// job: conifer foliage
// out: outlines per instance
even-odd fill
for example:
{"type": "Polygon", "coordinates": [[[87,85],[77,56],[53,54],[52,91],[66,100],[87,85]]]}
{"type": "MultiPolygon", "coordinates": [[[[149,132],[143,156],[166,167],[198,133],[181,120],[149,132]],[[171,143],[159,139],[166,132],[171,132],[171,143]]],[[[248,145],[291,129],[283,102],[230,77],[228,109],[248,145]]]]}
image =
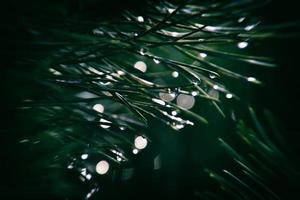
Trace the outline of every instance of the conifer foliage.
{"type": "MultiPolygon", "coordinates": [[[[121,187],[124,195],[129,193],[124,185],[131,184],[132,179],[137,180],[135,173],[138,167],[151,167],[150,174],[160,174],[166,160],[161,159],[158,146],[161,142],[161,137],[157,127],[166,130],[166,134],[188,135],[192,132],[200,134],[209,127],[219,124],[229,124],[230,128],[222,134],[215,134],[211,147],[225,152],[226,165],[215,167],[203,162],[192,173],[201,180],[197,181],[193,180],[192,189],[184,190],[184,196],[175,196],[180,199],[280,199],[272,180],[278,181],[282,177],[292,184],[294,178],[300,176],[296,168],[271,138],[277,133],[271,113],[266,112],[266,118],[275,132],[267,132],[251,106],[247,111],[239,112],[247,107],[248,100],[240,96],[241,90],[235,85],[263,87],[263,82],[256,77],[255,71],[247,70],[254,68],[271,70],[277,67],[274,59],[264,52],[257,50],[261,43],[271,38],[283,37],[285,28],[296,24],[264,24],[264,20],[253,15],[254,10],[259,9],[265,5],[267,1],[244,0],[240,1],[173,1],[161,0],[124,3],[115,1],[111,4],[104,4],[104,1],[73,1],[53,2],[45,7],[39,2],[19,14],[16,29],[22,33],[14,43],[16,47],[15,69],[19,74],[15,76],[22,91],[14,95],[13,109],[18,118],[17,145],[21,152],[25,165],[17,168],[19,172],[27,171],[28,175],[20,195],[43,197],[43,194],[71,198],[94,199],[100,198],[102,187],[108,188],[106,198],[119,197],[115,192],[116,188],[121,187]],[[153,166],[148,163],[142,165],[136,164],[148,156],[154,159],[153,166]],[[247,116],[250,120],[244,120],[242,116],[247,116]],[[119,7],[109,13],[112,7],[119,7]],[[230,141],[228,135],[235,138],[230,141]]],[[[138,187],[154,187],[146,184],[138,187]]]]}

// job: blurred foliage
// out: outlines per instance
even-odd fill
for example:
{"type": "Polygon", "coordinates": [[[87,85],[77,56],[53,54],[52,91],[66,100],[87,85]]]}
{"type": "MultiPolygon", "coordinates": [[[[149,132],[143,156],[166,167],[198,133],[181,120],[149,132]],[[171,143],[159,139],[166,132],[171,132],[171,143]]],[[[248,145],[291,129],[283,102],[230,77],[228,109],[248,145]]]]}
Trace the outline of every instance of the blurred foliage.
{"type": "Polygon", "coordinates": [[[162,196],[184,199],[278,199],[289,196],[283,192],[276,193],[281,179],[296,192],[299,175],[296,166],[281,149],[287,147],[273,142],[270,136],[280,137],[269,112],[267,118],[275,131],[267,133],[257,118],[255,112],[250,107],[250,118],[245,110],[245,99],[239,95],[241,89],[250,85],[265,86],[256,76],[261,68],[271,70],[276,67],[276,61],[266,52],[257,50],[260,44],[271,39],[285,38],[298,35],[285,32],[290,27],[297,27],[297,22],[264,24],[262,19],[253,15],[253,10],[261,8],[267,1],[132,1],[88,1],[32,1],[28,7],[27,2],[11,1],[8,6],[16,11],[17,18],[0,28],[8,35],[3,43],[12,48],[7,48],[10,68],[4,73],[4,89],[9,95],[7,113],[13,116],[13,121],[7,118],[2,129],[6,136],[5,152],[16,151],[16,158],[3,157],[9,165],[13,164],[16,174],[8,176],[12,183],[4,181],[2,195],[44,198],[60,197],[79,198],[132,198],[138,193],[155,197],[162,196]],[[97,174],[95,166],[99,160],[107,160],[110,165],[108,173],[104,175],[97,174]],[[134,153],[136,136],[141,136],[147,140],[149,146],[134,153]],[[203,149],[189,147],[201,144],[203,149]],[[17,181],[17,185],[13,190],[9,187],[17,181]],[[89,155],[86,160],[81,157],[85,154],[89,155]],[[142,180],[146,173],[147,180],[142,180]],[[195,153],[195,149],[203,151],[195,153]]]}

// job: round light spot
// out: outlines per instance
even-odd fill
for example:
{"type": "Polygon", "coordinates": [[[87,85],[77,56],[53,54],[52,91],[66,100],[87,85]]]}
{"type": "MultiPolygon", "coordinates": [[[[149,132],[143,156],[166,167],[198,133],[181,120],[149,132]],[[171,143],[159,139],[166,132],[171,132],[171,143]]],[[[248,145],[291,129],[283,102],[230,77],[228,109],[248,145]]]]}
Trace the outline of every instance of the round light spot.
{"type": "Polygon", "coordinates": [[[133,149],[132,153],[133,151],[133,154],[137,154],[139,152],[138,149],[133,149]]]}
{"type": "Polygon", "coordinates": [[[179,75],[180,74],[176,71],[173,71],[172,73],[172,77],[177,78],[179,75]]]}
{"type": "Polygon", "coordinates": [[[232,94],[228,93],[227,95],[226,93],[226,98],[230,99],[234,96],[232,94]]]}
{"type": "Polygon", "coordinates": [[[218,90],[219,88],[219,86],[217,85],[213,85],[213,89],[218,90]]]}
{"type": "Polygon", "coordinates": [[[171,113],[173,116],[177,115],[177,112],[176,111],[172,111],[171,113]]]}
{"type": "Polygon", "coordinates": [[[207,57],[207,54],[205,53],[199,53],[199,56],[203,58],[207,57]]]}
{"type": "Polygon", "coordinates": [[[190,109],[194,106],[195,102],[195,98],[193,96],[184,94],[180,94],[177,98],[177,105],[181,107],[186,109],[190,109]]]}
{"type": "Polygon", "coordinates": [[[69,169],[73,169],[75,167],[71,164],[70,164],[66,167],[69,169]]]}
{"type": "Polygon", "coordinates": [[[137,69],[142,72],[146,72],[147,68],[147,66],[143,61],[139,61],[134,64],[134,68],[137,69]]]}
{"type": "Polygon", "coordinates": [[[198,92],[196,91],[192,91],[191,95],[192,93],[192,96],[197,96],[198,94],[198,92]]]}
{"type": "Polygon", "coordinates": [[[81,157],[82,160],[84,160],[88,158],[88,154],[82,154],[81,157]]]}
{"type": "Polygon", "coordinates": [[[144,18],[142,16],[138,16],[137,19],[138,22],[144,22],[144,18]]]}
{"type": "Polygon", "coordinates": [[[238,48],[242,48],[240,49],[245,48],[248,46],[248,42],[242,41],[244,42],[240,42],[237,44],[238,48]]]}
{"type": "Polygon", "coordinates": [[[100,113],[103,113],[104,111],[104,106],[101,104],[95,104],[93,107],[94,110],[100,113]]]}
{"type": "Polygon", "coordinates": [[[109,163],[107,161],[103,160],[101,161],[99,161],[96,166],[96,172],[101,175],[106,174],[108,172],[109,168],[109,163]]]}
{"type": "Polygon", "coordinates": [[[141,150],[142,149],[146,148],[146,147],[148,143],[147,139],[142,136],[137,136],[134,141],[134,144],[136,148],[141,150]]]}

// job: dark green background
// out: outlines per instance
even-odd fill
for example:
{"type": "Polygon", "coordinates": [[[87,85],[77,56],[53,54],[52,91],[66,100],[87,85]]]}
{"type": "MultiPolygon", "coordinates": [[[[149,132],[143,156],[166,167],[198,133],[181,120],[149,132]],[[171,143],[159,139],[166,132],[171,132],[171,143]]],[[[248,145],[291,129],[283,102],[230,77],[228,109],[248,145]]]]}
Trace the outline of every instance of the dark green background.
{"type": "MultiPolygon", "coordinates": [[[[95,1],[46,1],[13,1],[2,3],[1,10],[1,54],[2,58],[1,65],[1,168],[2,175],[0,195],[32,199],[32,197],[49,199],[54,198],[62,198],[63,191],[47,189],[47,183],[40,181],[38,177],[34,177],[35,169],[31,168],[31,161],[39,158],[42,153],[22,147],[16,142],[33,129],[32,124],[28,123],[14,108],[31,89],[23,78],[24,74],[31,73],[32,69],[20,69],[16,62],[26,52],[26,47],[18,45],[17,41],[28,38],[24,33],[23,19],[40,20],[53,17],[58,19],[67,16],[84,16],[84,18],[92,18],[96,17],[109,18],[118,16],[121,10],[128,8],[132,9],[143,8],[144,3],[140,1],[95,1]]],[[[212,124],[207,127],[198,126],[185,129],[178,134],[172,131],[155,121],[152,122],[154,135],[152,145],[137,157],[134,163],[136,170],[134,178],[126,183],[108,180],[100,185],[100,191],[97,197],[117,198],[122,199],[152,197],[187,198],[192,197],[195,189],[207,188],[214,190],[214,186],[203,172],[203,168],[216,168],[231,167],[231,164],[220,148],[216,148],[217,144],[216,138],[222,136],[234,143],[233,124],[220,119],[213,109],[207,108],[201,108],[212,124]],[[161,152],[163,165],[161,171],[152,171],[153,158],[157,152],[161,152]]],[[[247,121],[247,116],[245,106],[250,102],[260,115],[262,110],[266,108],[272,112],[277,120],[282,132],[282,136],[289,150],[285,152],[294,163],[299,163],[299,98],[299,37],[282,39],[276,38],[265,41],[260,45],[252,47],[251,51],[274,57],[279,64],[279,68],[273,69],[265,69],[261,67],[245,68],[241,72],[250,73],[256,76],[266,84],[262,87],[239,84],[235,82],[227,82],[227,87],[232,88],[243,98],[244,102],[237,104],[230,104],[226,106],[235,108],[247,121]]],[[[264,23],[280,23],[290,21],[298,21],[299,17],[296,2],[290,1],[272,2],[272,3],[254,12],[254,16],[261,17],[264,23]]],[[[273,185],[286,200],[297,193],[299,188],[297,183],[284,183],[279,180],[273,185]],[[288,185],[289,189],[285,189],[283,185],[288,185]]],[[[85,195],[85,189],[77,180],[70,178],[80,187],[68,196],[85,195]]],[[[299,32],[299,27],[286,30],[286,33],[299,32]]],[[[36,174],[41,174],[56,173],[44,171],[36,174]]]]}

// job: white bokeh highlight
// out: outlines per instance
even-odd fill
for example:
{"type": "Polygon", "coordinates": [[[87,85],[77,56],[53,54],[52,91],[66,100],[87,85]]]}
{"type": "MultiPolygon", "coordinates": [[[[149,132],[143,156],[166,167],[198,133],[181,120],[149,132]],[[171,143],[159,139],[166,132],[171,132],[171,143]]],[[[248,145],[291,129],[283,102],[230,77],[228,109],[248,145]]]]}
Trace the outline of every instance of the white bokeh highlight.
{"type": "Polygon", "coordinates": [[[227,95],[226,93],[226,98],[230,99],[234,96],[232,94],[228,93],[227,95]]]}
{"type": "Polygon", "coordinates": [[[137,19],[138,22],[144,22],[144,18],[142,16],[138,16],[137,19]]]}
{"type": "Polygon", "coordinates": [[[178,94],[177,101],[177,105],[181,107],[186,109],[190,109],[194,106],[195,102],[195,100],[194,96],[184,94],[180,94],[179,96],[178,94]]]}
{"type": "Polygon", "coordinates": [[[84,160],[88,158],[88,154],[82,154],[81,157],[82,160],[84,160]]]}
{"type": "Polygon", "coordinates": [[[146,148],[146,147],[148,143],[147,139],[142,136],[137,136],[134,141],[135,148],[140,150],[146,148]]]}
{"type": "Polygon", "coordinates": [[[102,160],[98,162],[96,166],[96,172],[101,175],[103,175],[107,173],[109,169],[109,163],[107,161],[103,160],[102,160]]]}
{"type": "Polygon", "coordinates": [[[147,66],[143,61],[139,61],[134,64],[134,68],[142,72],[146,72],[147,70],[147,66]]]}
{"type": "Polygon", "coordinates": [[[104,106],[101,104],[96,104],[93,106],[93,110],[98,111],[96,112],[103,113],[104,111],[104,106]]]}
{"type": "Polygon", "coordinates": [[[173,71],[172,73],[172,77],[177,78],[179,75],[180,74],[176,71],[173,71]]]}
{"type": "Polygon", "coordinates": [[[240,42],[237,44],[238,48],[242,49],[247,47],[248,46],[248,42],[242,41],[244,42],[240,42]]]}

